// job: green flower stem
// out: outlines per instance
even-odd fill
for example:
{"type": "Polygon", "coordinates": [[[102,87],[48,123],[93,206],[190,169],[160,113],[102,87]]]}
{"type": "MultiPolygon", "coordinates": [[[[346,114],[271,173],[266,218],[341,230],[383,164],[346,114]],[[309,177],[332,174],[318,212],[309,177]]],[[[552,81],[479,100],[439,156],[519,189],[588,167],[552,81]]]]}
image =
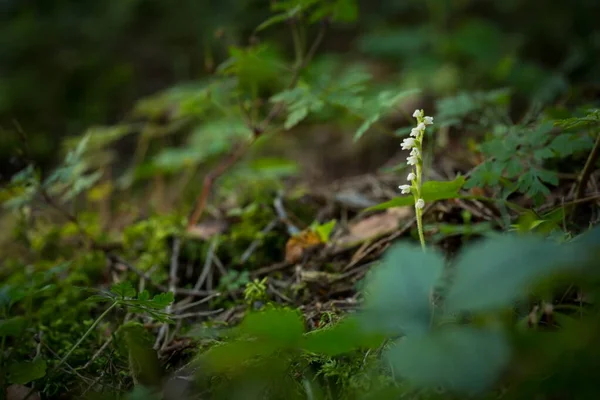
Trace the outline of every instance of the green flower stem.
{"type": "Polygon", "coordinates": [[[416,171],[417,195],[415,198],[415,214],[416,218],[419,237],[422,249],[425,250],[426,248],[423,229],[422,220],[423,211],[417,205],[417,201],[421,198],[422,170],[421,161],[419,161],[416,166],[416,171]]]}
{"type": "Polygon", "coordinates": [[[410,137],[404,139],[402,143],[402,149],[411,151],[407,161],[409,165],[413,165],[414,169],[408,174],[407,179],[411,185],[400,185],[399,187],[404,194],[411,192],[414,198],[415,204],[415,212],[417,223],[419,238],[423,251],[426,250],[422,219],[423,214],[424,200],[421,193],[422,187],[423,155],[423,143],[426,126],[433,124],[433,117],[425,116],[423,110],[416,109],[412,116],[417,119],[417,126],[411,130],[410,137]]]}
{"type": "Polygon", "coordinates": [[[416,215],[419,237],[422,249],[425,250],[426,248],[423,229],[422,222],[422,209],[415,207],[416,209],[416,215]]]}

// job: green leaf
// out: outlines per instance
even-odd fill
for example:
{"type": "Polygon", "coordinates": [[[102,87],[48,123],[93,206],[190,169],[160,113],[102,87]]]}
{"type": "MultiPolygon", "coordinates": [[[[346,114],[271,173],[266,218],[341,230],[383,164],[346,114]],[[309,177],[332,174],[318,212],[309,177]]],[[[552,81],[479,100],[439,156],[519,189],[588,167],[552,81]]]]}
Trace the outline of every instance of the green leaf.
{"type": "Polygon", "coordinates": [[[470,189],[474,187],[493,186],[498,184],[502,175],[502,171],[505,166],[501,163],[490,161],[486,161],[478,167],[472,174],[469,180],[464,185],[465,189],[470,189]]]}
{"type": "Polygon", "coordinates": [[[288,114],[287,118],[285,122],[284,127],[287,131],[296,125],[304,119],[305,119],[308,114],[309,109],[306,105],[306,107],[301,107],[297,108],[288,114]]]}
{"type": "Polygon", "coordinates": [[[592,109],[587,111],[587,115],[557,120],[554,123],[555,125],[561,127],[566,130],[578,128],[587,128],[591,126],[598,126],[600,123],[600,109],[592,109]]]}
{"type": "Polygon", "coordinates": [[[595,260],[597,260],[600,255],[600,225],[590,229],[586,232],[576,237],[569,245],[578,248],[578,254],[589,255],[589,258],[582,263],[590,266],[595,265],[595,260]]]}
{"type": "Polygon", "coordinates": [[[267,356],[274,353],[280,347],[275,343],[263,340],[255,341],[248,341],[243,340],[237,341],[227,342],[221,345],[212,347],[197,358],[197,362],[206,369],[215,372],[222,372],[238,368],[242,368],[249,361],[258,356],[267,356]]]}
{"type": "Polygon", "coordinates": [[[150,302],[148,302],[148,306],[155,307],[153,308],[161,309],[166,307],[170,305],[174,300],[174,293],[169,291],[169,292],[158,294],[154,296],[150,302]]]}
{"type": "Polygon", "coordinates": [[[358,15],[358,7],[355,0],[337,0],[334,6],[333,21],[338,22],[353,22],[357,19],[358,15]]]}
{"type": "Polygon", "coordinates": [[[364,121],[361,125],[357,130],[354,136],[354,141],[358,141],[371,126],[379,120],[380,116],[379,114],[375,114],[364,121]]]}
{"type": "Polygon", "coordinates": [[[445,310],[449,313],[463,311],[485,311],[499,309],[509,306],[522,295],[538,280],[558,271],[575,268],[582,257],[573,246],[564,246],[533,236],[515,236],[511,235],[493,239],[487,239],[470,247],[459,256],[453,271],[455,277],[445,300],[445,310]]]}
{"type": "MultiPolygon", "coordinates": [[[[421,191],[422,199],[427,203],[441,200],[457,198],[459,197],[459,191],[465,183],[465,179],[463,176],[459,176],[452,181],[428,181],[423,184],[421,191]]],[[[394,207],[414,205],[415,201],[412,195],[402,196],[366,209],[366,211],[372,211],[383,210],[394,207]]]]}
{"type": "MultiPolygon", "coordinates": [[[[519,191],[526,194],[530,197],[533,197],[539,194],[547,196],[550,194],[550,190],[542,183],[540,175],[538,170],[530,168],[530,169],[521,175],[520,176],[517,182],[519,191]]],[[[547,180],[551,180],[553,182],[558,182],[552,178],[552,173],[546,175],[544,175],[547,180]]]]}
{"type": "Polygon", "coordinates": [[[330,237],[332,231],[335,226],[337,221],[336,220],[332,220],[324,224],[314,226],[313,230],[317,233],[322,242],[327,243],[330,237]]]}
{"type": "Polygon", "coordinates": [[[230,58],[220,65],[217,69],[218,73],[225,76],[235,76],[237,80],[238,89],[250,91],[259,90],[266,87],[274,88],[282,76],[283,57],[275,47],[267,43],[263,43],[258,45],[247,47],[229,47],[230,58]]]}
{"type": "Polygon", "coordinates": [[[278,14],[273,16],[262,23],[254,31],[258,32],[278,23],[284,22],[290,18],[292,18],[300,12],[302,8],[298,6],[284,13],[278,14]]]}
{"type": "Polygon", "coordinates": [[[428,335],[415,337],[409,336],[401,339],[388,351],[386,355],[395,372],[403,378],[408,380],[413,384],[431,389],[441,386],[447,389],[464,392],[480,392],[490,387],[499,377],[510,360],[510,349],[508,341],[502,331],[490,329],[478,329],[466,326],[453,326],[428,335]]]}
{"type": "Polygon", "coordinates": [[[422,198],[427,202],[435,201],[445,199],[453,198],[457,197],[459,191],[465,183],[465,177],[459,176],[452,181],[428,181],[423,184],[422,189],[422,198]]]}
{"type": "Polygon", "coordinates": [[[150,299],[150,294],[147,290],[143,290],[140,294],[139,292],[138,299],[137,297],[138,300],[143,302],[151,300],[150,299]]]}
{"type": "Polygon", "coordinates": [[[554,154],[550,148],[546,147],[541,148],[534,151],[534,158],[537,160],[542,160],[549,159],[554,157],[554,154]]]}
{"type": "Polygon", "coordinates": [[[559,184],[558,174],[554,171],[545,170],[539,169],[535,169],[538,178],[542,181],[549,184],[556,186],[559,184]]]}
{"type": "Polygon", "coordinates": [[[431,298],[433,289],[440,281],[444,266],[444,260],[442,256],[433,250],[424,251],[419,247],[406,244],[399,244],[391,248],[384,256],[384,263],[373,271],[367,285],[365,299],[365,310],[361,318],[367,328],[386,334],[410,333],[422,333],[429,331],[433,309],[431,298]]]}
{"type": "Polygon", "coordinates": [[[555,137],[548,146],[552,150],[562,157],[566,157],[579,152],[588,151],[592,148],[594,142],[590,136],[570,133],[564,133],[555,137]]]}
{"type": "Polygon", "coordinates": [[[125,400],[161,400],[163,397],[159,390],[148,387],[141,385],[136,385],[131,392],[126,395],[125,400]]]}
{"type": "Polygon", "coordinates": [[[24,328],[26,324],[26,318],[21,316],[17,316],[12,318],[0,320],[0,337],[12,337],[19,336],[24,328]]]}
{"type": "Polygon", "coordinates": [[[383,335],[368,333],[362,328],[360,319],[349,317],[331,327],[310,332],[306,334],[303,341],[302,348],[307,351],[323,355],[334,356],[355,351],[355,350],[365,348],[376,348],[382,344],[385,339],[383,335]]]}
{"type": "Polygon", "coordinates": [[[273,309],[249,314],[244,319],[238,328],[233,331],[242,335],[260,339],[265,339],[280,346],[292,346],[301,340],[304,332],[304,325],[300,315],[296,310],[284,309],[273,309]]]}
{"type": "Polygon", "coordinates": [[[129,369],[136,382],[146,385],[155,385],[160,382],[161,374],[161,370],[157,354],[153,347],[154,339],[141,323],[129,322],[120,327],[116,333],[120,347],[119,349],[122,353],[126,354],[129,362],[129,369]]]}
{"type": "Polygon", "coordinates": [[[133,297],[136,295],[136,291],[133,287],[131,283],[127,281],[125,281],[112,285],[112,286],[110,291],[114,294],[122,298],[133,297]]]}
{"type": "Polygon", "coordinates": [[[298,167],[297,163],[289,159],[272,157],[264,157],[254,160],[249,163],[249,168],[261,177],[278,178],[290,176],[298,173],[298,167]]]}
{"type": "Polygon", "coordinates": [[[9,379],[11,383],[24,385],[41,378],[45,376],[47,365],[45,360],[39,357],[30,362],[22,362],[11,364],[8,368],[9,379]]]}
{"type": "Polygon", "coordinates": [[[66,192],[62,197],[63,201],[68,201],[85,191],[89,190],[91,188],[99,181],[102,176],[102,172],[98,171],[87,175],[83,175],[76,178],[72,183],[71,189],[66,192]]]}

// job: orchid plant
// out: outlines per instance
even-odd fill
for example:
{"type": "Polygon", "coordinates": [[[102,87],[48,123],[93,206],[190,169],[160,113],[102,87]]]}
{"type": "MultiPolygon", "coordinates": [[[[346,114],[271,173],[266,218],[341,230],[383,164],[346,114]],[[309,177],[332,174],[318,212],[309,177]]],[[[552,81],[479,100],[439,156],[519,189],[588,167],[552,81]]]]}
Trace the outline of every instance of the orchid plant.
{"type": "Polygon", "coordinates": [[[411,130],[410,137],[403,139],[402,146],[402,150],[410,150],[410,154],[407,159],[407,164],[413,167],[407,178],[409,184],[399,185],[402,194],[412,194],[415,200],[415,210],[419,237],[422,248],[425,249],[425,244],[422,221],[423,210],[425,203],[421,195],[423,162],[422,153],[422,145],[425,131],[427,126],[433,124],[433,117],[428,116],[424,116],[424,111],[417,109],[412,116],[417,119],[417,126],[411,130]]]}

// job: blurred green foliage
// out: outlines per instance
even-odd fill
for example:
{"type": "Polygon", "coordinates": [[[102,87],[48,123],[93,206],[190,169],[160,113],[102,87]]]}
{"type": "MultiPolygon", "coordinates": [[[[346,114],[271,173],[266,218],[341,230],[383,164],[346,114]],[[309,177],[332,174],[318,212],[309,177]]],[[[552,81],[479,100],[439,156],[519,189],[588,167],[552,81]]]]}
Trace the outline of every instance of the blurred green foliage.
{"type": "MultiPolygon", "coordinates": [[[[233,295],[229,300],[211,300],[211,306],[240,302],[251,311],[238,327],[221,332],[196,359],[202,368],[196,383],[219,398],[297,398],[371,398],[406,395],[416,398],[437,398],[437,387],[464,392],[498,389],[508,398],[531,398],[540,393],[586,396],[591,392],[599,354],[589,346],[598,339],[597,305],[556,304],[556,312],[523,315],[520,303],[531,299],[545,303],[561,284],[578,285],[591,296],[598,296],[597,256],[598,228],[572,240],[566,228],[566,205],[541,213],[515,207],[521,216],[504,227],[525,236],[504,236],[462,214],[464,225],[439,225],[438,239],[451,235],[492,237],[469,247],[450,262],[431,249],[424,253],[404,244],[393,247],[366,282],[366,307],[358,314],[309,332],[299,311],[269,303],[270,280],[251,279],[251,271],[282,259],[287,235],[272,204],[283,178],[299,173],[298,164],[269,152],[271,127],[260,123],[277,104],[286,110],[279,116],[285,131],[316,122],[343,126],[343,133],[362,141],[409,96],[419,92],[423,102],[435,97],[435,118],[442,134],[467,133],[481,143],[469,149],[481,159],[469,176],[442,182],[429,180],[422,186],[425,202],[462,198],[461,189],[489,187],[503,207],[515,193],[540,201],[559,181],[559,172],[577,174],[597,135],[600,35],[596,27],[600,6],[593,1],[505,1],[447,0],[359,2],[344,0],[229,1],[187,0],[173,4],[156,0],[61,2],[7,0],[0,7],[7,21],[0,25],[0,140],[0,169],[17,172],[0,190],[0,201],[11,213],[10,242],[0,268],[0,349],[1,383],[31,383],[48,396],[100,387],[120,395],[138,383],[129,398],[146,398],[163,375],[148,330],[152,321],[168,324],[174,293],[156,293],[171,284],[172,245],[185,229],[181,198],[208,166],[239,146],[256,145],[221,181],[210,214],[228,226],[225,232],[216,229],[213,241],[185,238],[182,258],[200,266],[212,251],[229,269],[210,279],[210,287],[233,295]],[[521,327],[549,313],[563,329],[548,337],[521,327]],[[321,51],[304,66],[313,39],[321,51]],[[114,261],[116,251],[132,265],[114,261]],[[168,215],[157,212],[170,199],[168,215]],[[138,321],[117,314],[124,309],[138,321]],[[141,193],[139,200],[130,196],[135,188],[141,193]],[[549,280],[563,273],[568,279],[549,280]],[[107,289],[109,280],[121,282],[107,289]],[[139,280],[138,290],[129,282],[139,280]]],[[[326,243],[337,221],[313,222],[315,212],[292,196],[285,205],[298,223],[310,226],[326,243]]],[[[372,210],[413,204],[409,195],[375,206],[372,210]]],[[[183,286],[191,288],[193,270],[183,286]]],[[[390,133],[401,137],[406,127],[390,133]]]]}
{"type": "MultiPolygon", "coordinates": [[[[0,25],[0,70],[1,170],[8,168],[18,140],[12,120],[16,120],[29,136],[33,155],[41,163],[54,162],[59,139],[65,135],[79,134],[90,125],[113,123],[123,118],[136,100],[175,84],[196,81],[215,71],[216,66],[228,57],[251,57],[251,53],[231,46],[245,46],[256,28],[270,16],[268,4],[257,0],[233,1],[183,0],[174,6],[166,1],[150,0],[61,2],[37,0],[26,1],[6,0],[0,6],[3,21],[0,25]]],[[[359,2],[360,18],[349,23],[358,15],[351,2],[339,0],[324,3],[310,14],[313,23],[330,11],[338,23],[328,34],[323,49],[347,60],[366,59],[389,65],[396,74],[400,85],[409,88],[417,87],[440,94],[451,94],[459,90],[483,90],[508,85],[527,97],[533,96],[542,100],[565,93],[567,83],[575,81],[595,85],[599,80],[597,65],[600,49],[600,35],[596,28],[600,7],[595,1],[575,0],[566,4],[559,0],[485,2],[470,0],[450,2],[444,0],[359,2]]],[[[315,2],[308,2],[297,9],[296,2],[276,2],[272,12],[276,19],[256,32],[256,38],[271,47],[257,47],[254,51],[267,51],[274,57],[293,52],[286,25],[279,23],[315,2]]],[[[259,84],[254,71],[260,71],[270,85],[275,84],[268,69],[278,67],[263,54],[260,60],[270,65],[250,63],[253,84],[259,84]]],[[[232,71],[233,65],[223,65],[220,72],[232,71]]],[[[301,107],[295,114],[304,113],[301,107]]]]}
{"type": "Polygon", "coordinates": [[[570,386],[572,398],[584,399],[592,393],[591,371],[597,363],[595,350],[588,357],[578,352],[582,376],[578,377],[563,366],[546,367],[542,361],[558,362],[559,355],[588,348],[599,337],[597,306],[581,306],[582,314],[576,315],[566,310],[542,311],[553,313],[561,328],[557,335],[525,328],[532,315],[517,312],[516,305],[531,296],[544,298],[568,281],[580,284],[596,295],[600,287],[596,269],[600,229],[595,228],[563,245],[537,234],[502,235],[469,245],[447,268],[443,255],[432,249],[423,252],[419,247],[403,243],[392,246],[386,253],[383,264],[370,271],[366,281],[365,302],[359,311],[323,328],[305,334],[303,320],[297,311],[274,306],[248,314],[239,326],[221,332],[221,342],[197,356],[199,382],[209,383],[213,398],[237,398],[244,387],[246,398],[310,398],[316,392],[315,398],[369,398],[371,391],[390,390],[385,399],[409,394],[416,388],[423,389],[413,393],[414,398],[431,399],[429,392],[443,389],[445,398],[468,395],[480,399],[497,398],[516,399],[539,393],[560,393],[570,386]],[[528,382],[527,377],[538,379],[547,371],[552,371],[555,385],[547,389],[539,388],[540,381],[528,382]],[[387,373],[369,358],[370,351],[382,352],[384,363],[390,365],[387,373]],[[317,376],[310,376],[310,363],[323,363],[317,376]],[[288,379],[298,367],[304,384],[288,379]],[[318,374],[338,378],[328,382],[319,380],[318,374]],[[358,371],[353,364],[358,362],[363,366],[358,371]],[[528,370],[517,367],[527,362],[528,370]],[[583,335],[580,343],[574,338],[583,335]],[[524,350],[525,343],[533,348],[524,350]],[[514,380],[504,381],[508,375],[514,380]]]}

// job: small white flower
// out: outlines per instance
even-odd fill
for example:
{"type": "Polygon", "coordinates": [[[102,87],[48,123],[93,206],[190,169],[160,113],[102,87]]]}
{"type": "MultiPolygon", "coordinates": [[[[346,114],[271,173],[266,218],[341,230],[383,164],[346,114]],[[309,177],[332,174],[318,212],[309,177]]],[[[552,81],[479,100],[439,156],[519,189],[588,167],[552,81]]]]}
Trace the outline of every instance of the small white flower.
{"type": "Polygon", "coordinates": [[[418,199],[416,203],[416,207],[419,209],[423,209],[425,205],[425,203],[423,199],[418,199]]]}
{"type": "Polygon", "coordinates": [[[416,109],[412,115],[414,118],[418,118],[423,116],[423,110],[416,109]]]}
{"type": "Polygon", "coordinates": [[[418,157],[415,155],[409,155],[411,156],[407,157],[407,163],[410,165],[416,165],[418,162],[418,157]]]}
{"type": "Polygon", "coordinates": [[[405,138],[402,143],[402,149],[404,150],[408,150],[412,148],[415,144],[415,139],[411,138],[405,138]]]}
{"type": "Polygon", "coordinates": [[[407,176],[407,180],[410,181],[412,181],[416,179],[416,175],[412,172],[407,176]]]}
{"type": "Polygon", "coordinates": [[[420,153],[417,147],[413,147],[415,148],[412,148],[410,155],[412,156],[416,156],[416,157],[420,156],[420,153]]]}
{"type": "Polygon", "coordinates": [[[410,193],[411,186],[409,185],[400,185],[399,188],[401,189],[401,193],[403,194],[407,194],[410,193]]]}
{"type": "Polygon", "coordinates": [[[425,125],[429,125],[433,124],[433,117],[427,116],[425,116],[424,119],[424,123],[425,125]]]}
{"type": "Polygon", "coordinates": [[[420,130],[417,128],[413,128],[411,131],[410,136],[415,137],[416,137],[420,134],[420,130]]]}
{"type": "Polygon", "coordinates": [[[421,131],[421,132],[425,130],[426,126],[424,123],[419,123],[417,127],[415,128],[420,131],[421,131]]]}

